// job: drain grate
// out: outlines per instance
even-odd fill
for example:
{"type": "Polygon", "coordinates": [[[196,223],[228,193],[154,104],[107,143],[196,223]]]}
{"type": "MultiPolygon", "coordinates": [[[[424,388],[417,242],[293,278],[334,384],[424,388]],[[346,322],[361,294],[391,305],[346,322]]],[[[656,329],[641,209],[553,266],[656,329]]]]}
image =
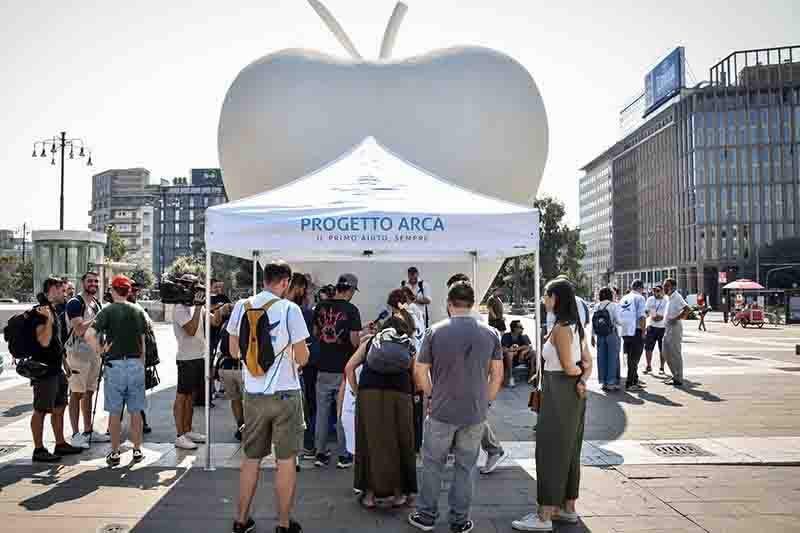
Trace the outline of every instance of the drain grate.
{"type": "Polygon", "coordinates": [[[790,372],[800,372],[800,367],[777,367],[778,371],[779,370],[790,372]]]}
{"type": "Polygon", "coordinates": [[[98,528],[97,533],[126,533],[130,531],[130,527],[126,525],[120,524],[108,524],[98,528]]]}
{"type": "Polygon", "coordinates": [[[660,457],[702,457],[713,456],[713,454],[693,444],[681,443],[670,443],[648,444],[641,444],[660,457]]]}
{"type": "Polygon", "coordinates": [[[0,457],[6,456],[11,454],[23,448],[23,446],[16,446],[10,445],[12,446],[0,446],[0,457]]]}

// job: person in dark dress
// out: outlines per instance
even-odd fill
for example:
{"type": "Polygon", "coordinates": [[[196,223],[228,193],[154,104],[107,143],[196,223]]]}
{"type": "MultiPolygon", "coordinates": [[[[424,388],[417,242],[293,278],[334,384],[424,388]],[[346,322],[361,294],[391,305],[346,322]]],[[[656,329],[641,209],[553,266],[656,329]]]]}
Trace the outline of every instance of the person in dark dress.
{"type": "MultiPolygon", "coordinates": [[[[367,339],[358,348],[346,365],[345,374],[356,397],[356,445],[354,479],[354,488],[363,492],[362,504],[368,508],[375,508],[375,499],[392,497],[393,506],[404,506],[411,495],[417,492],[415,441],[412,397],[414,390],[412,375],[413,369],[413,356],[408,371],[395,374],[382,374],[370,368],[366,358],[371,339],[367,339]],[[354,371],[363,364],[358,384],[354,371]]],[[[415,328],[414,319],[402,308],[406,298],[402,289],[395,289],[389,295],[387,303],[393,314],[377,328],[381,329],[394,328],[398,333],[413,336],[415,328]]]]}

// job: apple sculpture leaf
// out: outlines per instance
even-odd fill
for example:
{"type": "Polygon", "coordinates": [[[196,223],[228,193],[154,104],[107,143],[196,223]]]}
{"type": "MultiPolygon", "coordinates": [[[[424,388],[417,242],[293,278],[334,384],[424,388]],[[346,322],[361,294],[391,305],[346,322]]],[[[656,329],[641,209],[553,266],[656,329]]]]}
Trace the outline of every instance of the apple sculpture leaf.
{"type": "Polygon", "coordinates": [[[449,181],[473,190],[519,203],[527,202],[537,192],[548,151],[548,123],[543,102],[532,76],[517,61],[502,53],[485,47],[465,46],[445,49],[402,60],[390,58],[397,31],[407,7],[401,3],[396,6],[384,36],[379,60],[363,59],[339,24],[318,0],[308,0],[350,56],[344,59],[309,50],[291,49],[268,54],[244,68],[230,87],[223,103],[218,132],[219,157],[229,198],[237,199],[275,188],[321,167],[371,135],[395,153],[449,181]]]}

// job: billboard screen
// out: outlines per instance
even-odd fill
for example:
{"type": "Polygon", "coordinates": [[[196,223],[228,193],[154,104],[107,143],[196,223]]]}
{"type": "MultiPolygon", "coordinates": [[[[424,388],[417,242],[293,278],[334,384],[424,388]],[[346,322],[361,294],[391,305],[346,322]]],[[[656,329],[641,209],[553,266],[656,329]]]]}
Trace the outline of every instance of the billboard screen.
{"type": "Polygon", "coordinates": [[[685,60],[683,47],[678,47],[652,69],[645,77],[645,106],[644,117],[654,111],[657,107],[677,93],[685,84],[685,60]]]}

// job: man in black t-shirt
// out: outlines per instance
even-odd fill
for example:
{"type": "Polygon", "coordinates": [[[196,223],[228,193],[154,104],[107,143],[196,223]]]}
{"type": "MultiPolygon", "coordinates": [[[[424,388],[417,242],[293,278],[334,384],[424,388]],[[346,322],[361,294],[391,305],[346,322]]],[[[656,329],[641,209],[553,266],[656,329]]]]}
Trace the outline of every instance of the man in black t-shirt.
{"type": "MultiPolygon", "coordinates": [[[[515,385],[513,373],[514,364],[529,361],[532,348],[532,344],[528,336],[524,334],[523,326],[519,320],[513,320],[510,325],[510,332],[503,334],[501,341],[503,352],[506,377],[504,386],[511,387],[515,385]]],[[[531,367],[529,364],[529,371],[531,367]]]]}
{"type": "Polygon", "coordinates": [[[32,435],[35,447],[32,458],[34,462],[59,462],[62,455],[78,454],[84,450],[66,443],[63,432],[64,412],[67,405],[67,393],[68,385],[65,371],[71,372],[65,358],[62,335],[62,324],[55,307],[64,304],[65,294],[63,280],[50,276],[43,282],[43,293],[39,295],[40,306],[35,309],[39,316],[35,330],[36,343],[39,349],[31,355],[33,360],[46,364],[48,368],[46,375],[39,379],[32,381],[33,391],[33,413],[31,421],[32,435]],[[52,420],[52,426],[56,443],[53,455],[43,445],[44,417],[50,413],[52,420]]]}
{"type": "MultiPolygon", "coordinates": [[[[320,302],[315,309],[313,317],[314,335],[319,339],[319,355],[314,364],[318,370],[316,384],[316,421],[315,426],[316,466],[327,466],[329,459],[326,450],[330,409],[334,406],[344,382],[344,369],[348,360],[359,345],[362,327],[359,310],[350,302],[358,288],[358,278],[352,274],[344,274],[339,277],[334,298],[320,302]]],[[[349,468],[353,463],[352,457],[346,452],[344,431],[341,422],[337,416],[337,451],[339,455],[337,468],[349,468]]]]}
{"type": "MultiPolygon", "coordinates": [[[[232,304],[229,298],[225,293],[225,285],[224,281],[212,277],[211,284],[211,312],[216,313],[221,308],[224,316],[229,316],[232,309],[232,304]],[[229,307],[222,309],[226,305],[229,307]]],[[[215,358],[219,344],[222,329],[220,325],[215,326],[213,324],[210,329],[210,349],[211,357],[209,358],[210,374],[214,376],[214,364],[215,358]]],[[[199,386],[196,390],[193,396],[193,402],[195,406],[205,407],[205,389],[199,386]]],[[[214,385],[215,381],[213,379],[208,387],[211,392],[213,401],[214,385]]]]}

